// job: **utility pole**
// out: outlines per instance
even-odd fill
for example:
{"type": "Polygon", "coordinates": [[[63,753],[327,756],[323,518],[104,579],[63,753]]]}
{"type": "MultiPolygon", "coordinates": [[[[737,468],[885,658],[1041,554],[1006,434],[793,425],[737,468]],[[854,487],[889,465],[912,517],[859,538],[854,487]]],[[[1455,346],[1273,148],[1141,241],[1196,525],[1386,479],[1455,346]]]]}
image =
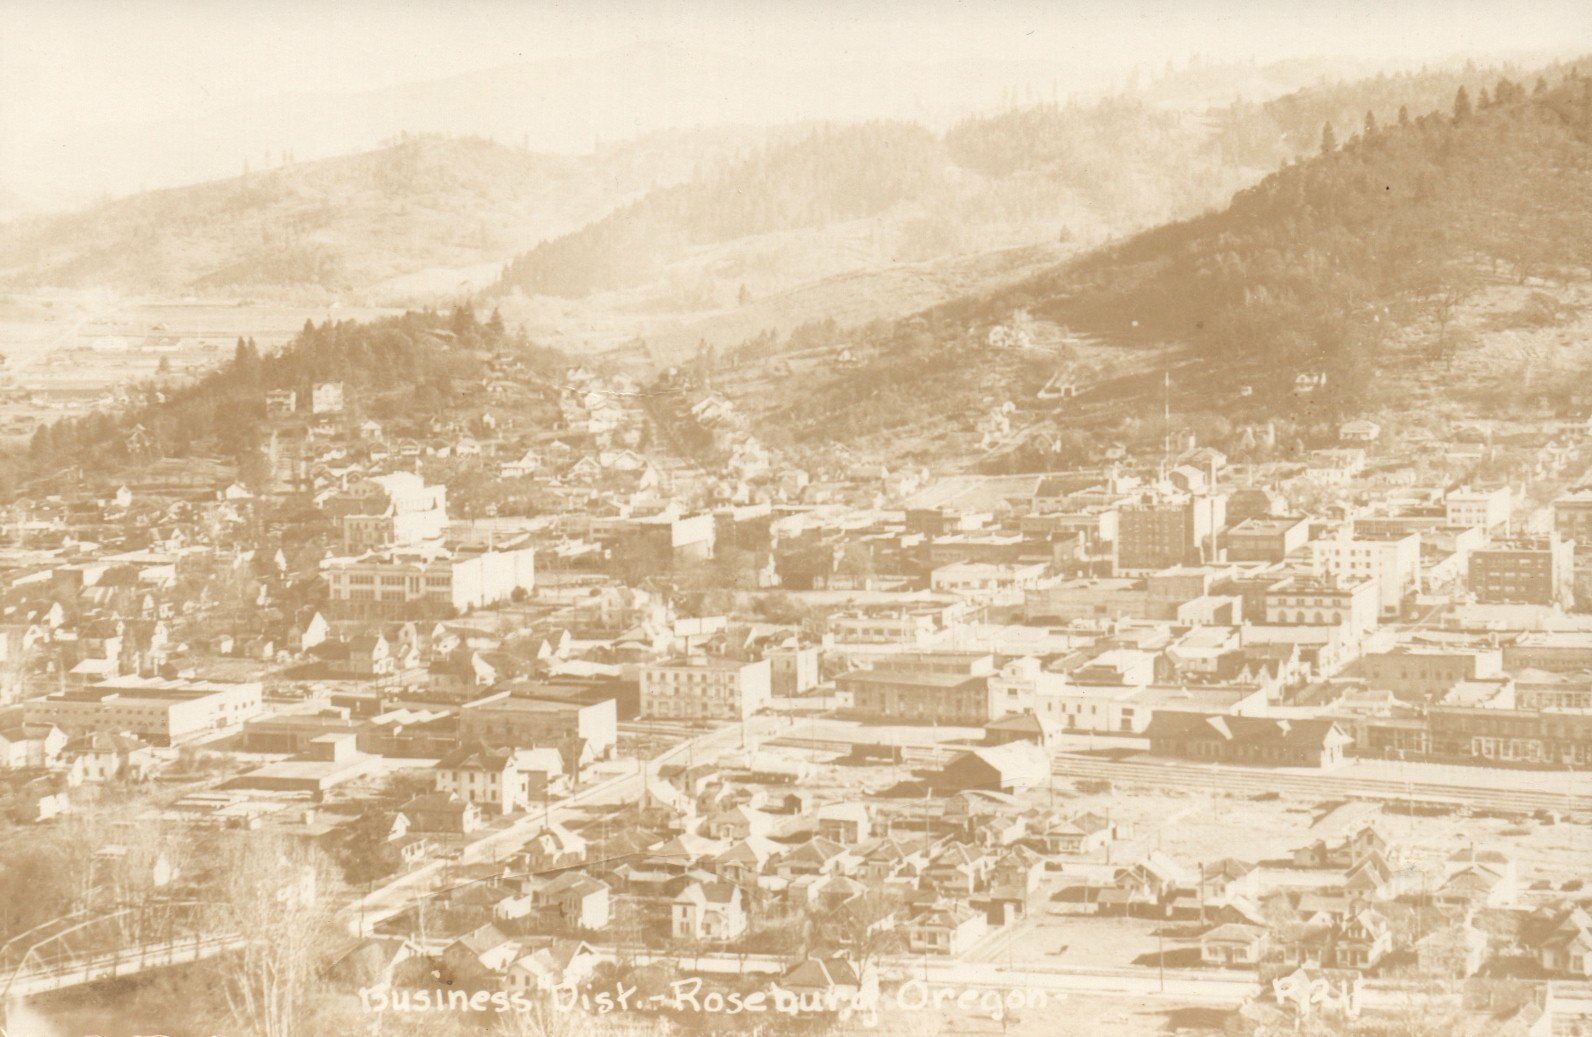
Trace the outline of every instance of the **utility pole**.
{"type": "Polygon", "coordinates": [[[1163,388],[1163,456],[1160,475],[1165,478],[1169,469],[1171,441],[1170,430],[1170,367],[1164,369],[1163,388]]]}

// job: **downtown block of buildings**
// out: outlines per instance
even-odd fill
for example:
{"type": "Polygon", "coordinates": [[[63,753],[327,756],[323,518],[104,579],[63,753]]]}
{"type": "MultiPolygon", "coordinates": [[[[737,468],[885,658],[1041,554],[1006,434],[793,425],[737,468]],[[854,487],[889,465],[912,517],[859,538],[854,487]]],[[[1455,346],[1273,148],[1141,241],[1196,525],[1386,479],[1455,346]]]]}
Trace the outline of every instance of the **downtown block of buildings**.
{"type": "MultiPolygon", "coordinates": [[[[373,824],[392,873],[436,865],[504,825],[526,823],[526,839],[505,861],[455,870],[423,924],[450,919],[442,961],[453,974],[506,989],[543,990],[596,967],[600,933],[630,926],[660,947],[747,950],[777,921],[810,911],[834,920],[833,956],[793,956],[783,980],[826,990],[878,982],[860,963],[859,934],[894,933],[902,954],[956,957],[1041,908],[1056,872],[1087,862],[1080,911],[1201,921],[1200,958],[1212,967],[1363,972],[1401,951],[1435,974],[1472,976],[1491,955],[1531,956],[1554,977],[1592,976],[1592,922],[1564,897],[1532,896],[1509,852],[1487,848],[1419,866],[1373,827],[1295,849],[1296,866],[1320,878],[1308,895],[1269,880],[1260,861],[1110,855],[1128,831],[1102,812],[1055,803],[1056,760],[1099,744],[1153,759],[1334,776],[1355,759],[1560,770],[1592,766],[1590,492],[1567,477],[1549,493],[1390,456],[1369,466],[1366,446],[1335,446],[1286,463],[1236,464],[1207,446],[1175,458],[1031,475],[954,476],[838,460],[815,472],[779,466],[724,397],[682,393],[677,414],[715,463],[670,457],[631,380],[576,368],[553,381],[502,355],[480,387],[481,408],[450,422],[376,423],[342,387],[270,400],[269,485],[242,487],[224,469],[164,461],[124,487],[13,503],[4,513],[1,744],[9,815],[33,824],[69,810],[81,786],[154,774],[190,749],[248,754],[219,786],[162,809],[183,824],[276,827],[316,840],[360,817],[373,824]],[[574,824],[537,821],[592,786],[635,776],[637,793],[574,824]],[[1401,932],[1392,905],[1415,887],[1442,908],[1428,933],[1401,932]],[[421,769],[425,788],[395,804],[367,791],[392,768],[421,769]],[[871,779],[864,788],[819,781],[810,754],[821,749],[871,779]],[[927,731],[909,751],[877,731],[927,731]],[[812,716],[830,733],[802,734],[812,716]]],[[[381,922],[399,937],[421,924],[414,907],[381,922]]]]}

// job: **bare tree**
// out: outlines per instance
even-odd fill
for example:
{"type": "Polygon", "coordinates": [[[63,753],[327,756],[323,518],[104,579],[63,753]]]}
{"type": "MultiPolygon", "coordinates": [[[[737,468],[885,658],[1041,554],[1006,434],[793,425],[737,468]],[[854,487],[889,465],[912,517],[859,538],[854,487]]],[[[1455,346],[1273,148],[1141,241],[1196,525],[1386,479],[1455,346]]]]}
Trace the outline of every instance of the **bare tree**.
{"type": "Polygon", "coordinates": [[[316,1007],[314,997],[320,950],[334,936],[333,907],[329,894],[333,872],[320,852],[289,841],[257,838],[226,843],[217,866],[216,892],[220,899],[213,912],[213,923],[221,933],[242,937],[242,948],[225,958],[223,966],[227,1002],[240,1028],[259,1037],[285,1037],[303,1030],[303,1023],[316,1007]]]}
{"type": "Polygon", "coordinates": [[[549,997],[539,997],[532,1000],[529,1005],[503,1014],[492,1029],[494,1037],[593,1037],[612,1031],[609,1026],[578,1006],[563,1010],[554,1005],[549,997]]]}
{"type": "Polygon", "coordinates": [[[808,942],[809,952],[843,951],[861,971],[882,957],[900,951],[905,942],[897,922],[903,908],[903,899],[890,892],[874,889],[811,918],[812,935],[808,942]]]}

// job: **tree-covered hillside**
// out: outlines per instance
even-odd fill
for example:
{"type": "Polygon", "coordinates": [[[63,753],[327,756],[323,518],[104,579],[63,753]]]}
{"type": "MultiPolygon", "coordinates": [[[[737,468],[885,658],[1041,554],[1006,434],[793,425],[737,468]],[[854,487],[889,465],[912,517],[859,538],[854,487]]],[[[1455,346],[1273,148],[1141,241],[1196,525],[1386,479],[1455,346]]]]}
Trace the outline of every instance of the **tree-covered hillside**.
{"type": "MultiPolygon", "coordinates": [[[[1440,110],[1342,133],[1319,126],[1317,152],[1238,192],[1225,209],[1144,232],[999,290],[970,294],[900,321],[844,334],[861,366],[804,375],[801,394],[762,389],[768,434],[784,429],[796,440],[920,440],[934,430],[970,428],[983,410],[1009,400],[1032,410],[1039,387],[1059,369],[1071,370],[1084,395],[1032,418],[1036,426],[1121,421],[1163,406],[1164,372],[1170,370],[1176,408],[1263,417],[1301,409],[1293,384],[1300,374],[1325,374],[1327,387],[1308,396],[1311,421],[1323,421],[1399,403],[1395,390],[1446,366],[1482,332],[1459,318],[1491,293],[1534,298],[1519,320],[1540,323],[1564,285],[1592,283],[1592,78],[1573,71],[1554,83],[1495,81],[1484,92],[1458,91],[1440,110]],[[1027,323],[1036,329],[1031,347],[991,348],[992,331],[1027,323]]],[[[1101,424],[1094,433],[1125,435],[1101,424]]]]}
{"type": "Polygon", "coordinates": [[[505,269],[499,287],[537,294],[572,297],[634,285],[656,274],[661,265],[695,247],[769,232],[817,226],[874,215],[921,191],[938,173],[938,144],[934,137],[920,126],[892,121],[819,129],[803,140],[771,146],[740,163],[690,183],[657,190],[574,233],[545,242],[513,260],[505,269]]]}
{"type": "Polygon", "coordinates": [[[1275,162],[1233,161],[1209,145],[1206,121],[1195,112],[1160,109],[1128,96],[1084,104],[1045,104],[965,119],[947,130],[944,142],[951,161],[1000,185],[1034,184],[1056,199],[1069,199],[1081,211],[1098,215],[1107,231],[1118,234],[1193,214],[1220,203],[1238,187],[1252,182],[1275,162]]]}
{"type": "Polygon", "coordinates": [[[1425,113],[1447,106],[1461,86],[1474,97],[1493,87],[1501,78],[1524,83],[1557,82],[1570,73],[1592,70],[1592,63],[1584,59],[1529,71],[1513,66],[1483,67],[1470,63],[1323,82],[1258,101],[1238,101],[1211,112],[1211,146],[1226,162],[1255,164],[1266,167],[1316,151],[1324,125],[1331,122],[1340,138],[1362,128],[1368,115],[1380,125],[1395,123],[1403,113],[1425,113]]]}
{"type": "Polygon", "coordinates": [[[468,307],[449,312],[419,311],[370,322],[310,323],[279,353],[262,356],[252,341],[238,340],[232,361],[192,384],[178,389],[143,390],[143,402],[120,413],[101,412],[40,427],[25,454],[4,458],[0,466],[0,489],[10,492],[31,479],[64,473],[105,474],[161,458],[213,457],[237,464],[246,477],[258,460],[265,433],[265,392],[274,389],[295,389],[303,400],[316,382],[341,381],[362,412],[386,422],[427,421],[461,399],[463,381],[480,377],[483,351],[512,346],[524,350],[527,344],[513,339],[496,316],[481,322],[468,307]]]}
{"type": "MultiPolygon", "coordinates": [[[[1371,124],[1391,128],[1403,113],[1429,111],[1465,84],[1479,99],[1500,77],[1498,71],[1465,66],[1325,83],[1256,104],[1238,103],[1208,111],[1159,107],[1131,94],[1083,102],[1035,104],[964,118],[939,138],[913,123],[885,122],[826,128],[766,148],[743,161],[648,195],[571,234],[548,240],[509,263],[494,292],[572,299],[653,285],[659,290],[625,305],[640,305],[672,297],[688,304],[735,298],[738,283],[779,292],[802,278],[832,275],[831,266],[789,262],[807,248],[852,256],[851,268],[881,263],[931,261],[965,253],[1061,241],[1082,247],[1212,209],[1300,153],[1306,139],[1312,152],[1327,121],[1341,140],[1371,124]],[[836,225],[864,217],[876,218],[864,244],[836,225]],[[829,228],[817,242],[782,236],[755,246],[757,236],[829,228]],[[745,255],[714,247],[749,242],[745,255]]],[[[1556,80],[1576,67],[1564,64],[1545,73],[1556,80]]]]}
{"type": "MultiPolygon", "coordinates": [[[[1054,270],[995,300],[998,306],[1028,305],[1035,314],[1117,341],[1182,341],[1236,369],[1280,376],[1304,367],[1330,367],[1341,373],[1341,391],[1352,392],[1377,361],[1377,347],[1394,327],[1424,317],[1439,319],[1484,278],[1587,278],[1592,257],[1592,81],[1574,74],[1554,87],[1500,81],[1477,98],[1462,88],[1450,110],[1368,127],[1338,143],[1324,126],[1322,154],[1285,168],[1238,194],[1224,211],[1158,228],[1054,270]]],[[[992,302],[988,299],[952,303],[945,315],[971,316],[992,302]]]]}
{"type": "Polygon", "coordinates": [[[1086,104],[1040,104],[962,120],[941,139],[915,123],[881,122],[816,129],[803,138],[777,143],[740,162],[677,186],[661,189],[572,234],[545,242],[508,264],[496,291],[573,298],[666,282],[673,294],[693,300],[720,297],[746,280],[777,289],[835,273],[833,256],[849,256],[848,270],[882,263],[931,261],[969,253],[1041,243],[1093,241],[1203,210],[1260,174],[1259,168],[1233,166],[1208,147],[1205,122],[1189,113],[1162,111],[1128,98],[1086,104]],[[827,230],[828,236],[815,241],[772,240],[742,256],[725,253],[687,270],[706,250],[783,232],[827,230]],[[839,226],[864,218],[876,218],[864,243],[839,226]],[[817,249],[831,256],[831,262],[801,265],[802,249],[817,249]]]}

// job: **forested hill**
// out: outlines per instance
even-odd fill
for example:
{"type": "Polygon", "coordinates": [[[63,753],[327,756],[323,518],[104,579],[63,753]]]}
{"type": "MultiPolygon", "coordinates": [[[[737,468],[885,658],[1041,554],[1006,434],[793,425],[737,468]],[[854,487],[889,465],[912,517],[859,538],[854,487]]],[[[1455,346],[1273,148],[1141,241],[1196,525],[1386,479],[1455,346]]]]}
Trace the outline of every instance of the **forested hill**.
{"type": "Polygon", "coordinates": [[[496,315],[482,322],[466,307],[448,313],[412,312],[371,322],[310,323],[279,353],[262,356],[251,340],[239,340],[232,361],[182,389],[143,390],[143,401],[121,412],[100,412],[38,428],[26,453],[0,458],[0,495],[8,495],[35,479],[111,473],[160,458],[206,456],[237,464],[243,479],[257,476],[265,419],[264,395],[270,389],[295,389],[302,399],[316,381],[341,381],[358,404],[358,414],[377,418],[396,432],[438,416],[463,400],[462,381],[480,377],[484,352],[511,347],[537,364],[545,360],[550,370],[561,365],[562,359],[532,348],[506,331],[496,315]]]}
{"type": "Polygon", "coordinates": [[[658,282],[698,284],[695,297],[721,297],[727,277],[768,290],[827,275],[841,256],[840,269],[935,260],[954,255],[1042,243],[1097,240],[1203,210],[1261,174],[1260,168],[1227,166],[1207,144],[1205,125],[1188,113],[1164,112],[1126,98],[1087,104],[1045,104],[965,119],[942,138],[914,123],[880,122],[816,129],[807,136],[768,147],[745,160],[684,185],[658,190],[576,233],[546,242],[508,264],[496,291],[575,298],[658,282]],[[804,247],[817,250],[820,260],[779,273],[804,247]],[[713,262],[691,264],[713,246],[726,246],[713,262]],[[867,218],[870,227],[859,235],[845,226],[867,218]],[[754,258],[733,254],[736,241],[754,258]]]}
{"type": "Polygon", "coordinates": [[[691,248],[774,231],[820,226],[836,221],[871,216],[922,190],[937,174],[937,140],[923,127],[905,123],[876,122],[816,130],[804,140],[777,144],[717,174],[685,184],[657,190],[574,233],[545,242],[507,264],[499,287],[523,289],[526,293],[573,297],[633,285],[656,274],[661,264],[691,248]]]}
{"type": "Polygon", "coordinates": [[[1584,279],[1592,262],[1592,80],[1576,72],[1554,86],[1501,81],[1474,97],[1461,89],[1450,109],[1345,133],[1324,126],[1320,155],[1288,166],[1238,194],[1225,210],[1147,232],[1052,270],[1005,293],[949,303],[936,316],[957,323],[1025,306],[1035,315],[1119,342],[1185,342],[1231,368],[1281,377],[1301,367],[1335,367],[1345,393],[1374,368],[1378,347],[1393,328],[1443,313],[1487,277],[1584,279]]]}
{"type": "MultiPolygon", "coordinates": [[[[763,410],[762,430],[801,443],[840,441],[912,458],[983,449],[968,431],[1004,400],[1023,410],[1022,435],[1136,439],[1135,417],[1166,404],[1226,421],[1280,417],[1324,423],[1390,406],[1459,405],[1470,411],[1487,398],[1569,407],[1589,373],[1567,327],[1592,285],[1592,77],[1573,72],[1541,86],[1502,80],[1474,93],[1460,90],[1439,110],[1340,132],[1319,127],[1317,155],[1288,165],[1235,195],[1223,210],[1149,230],[999,289],[971,292],[903,319],[830,335],[848,346],[857,365],[758,375],[746,405],[763,410]],[[1555,354],[1528,372],[1484,356],[1491,334],[1556,325],[1555,354]],[[1079,385],[1079,398],[1061,404],[1038,399],[1041,386],[1060,373],[1079,385]],[[1302,373],[1327,376],[1304,408],[1293,388],[1302,373]]],[[[781,350],[769,349],[755,362],[771,366],[781,350]]]]}
{"type": "Polygon", "coordinates": [[[1080,204],[1107,217],[1103,222],[1116,231],[1153,225],[1219,204],[1239,183],[1249,183],[1277,163],[1230,162],[1208,143],[1208,130],[1195,112],[1160,109],[1130,97],[1116,97],[1085,105],[1043,104],[964,119],[947,130],[944,141],[949,160],[958,167],[1004,183],[1027,183],[1038,189],[1076,195],[1080,204]]]}
{"type": "MultiPolygon", "coordinates": [[[[569,298],[635,291],[617,304],[622,310],[669,300],[677,306],[724,306],[764,294],[846,270],[1060,241],[1075,249],[1213,209],[1281,164],[1314,149],[1326,122],[1344,139],[1370,119],[1382,127],[1448,102],[1461,85],[1479,97],[1512,70],[1457,66],[1319,84],[1256,103],[1237,102],[1208,110],[1162,107],[1130,94],[1083,102],[1035,104],[966,117],[938,137],[916,124],[885,121],[823,128],[769,145],[738,163],[716,167],[686,183],[659,189],[572,233],[546,241],[509,262],[492,293],[569,298]]],[[[1580,66],[1558,64],[1542,73],[1555,82],[1580,66]]]]}
{"type": "Polygon", "coordinates": [[[1381,125],[1397,122],[1400,112],[1419,114],[1446,107],[1462,86],[1474,97],[1492,88],[1501,77],[1531,85],[1538,81],[1557,82],[1570,73],[1592,71],[1592,60],[1583,59],[1526,71],[1512,65],[1484,67],[1471,63],[1321,82],[1259,101],[1240,100],[1211,110],[1211,145],[1226,161],[1275,168],[1278,163],[1315,152],[1324,124],[1331,123],[1342,136],[1361,127],[1368,114],[1381,125]]]}

